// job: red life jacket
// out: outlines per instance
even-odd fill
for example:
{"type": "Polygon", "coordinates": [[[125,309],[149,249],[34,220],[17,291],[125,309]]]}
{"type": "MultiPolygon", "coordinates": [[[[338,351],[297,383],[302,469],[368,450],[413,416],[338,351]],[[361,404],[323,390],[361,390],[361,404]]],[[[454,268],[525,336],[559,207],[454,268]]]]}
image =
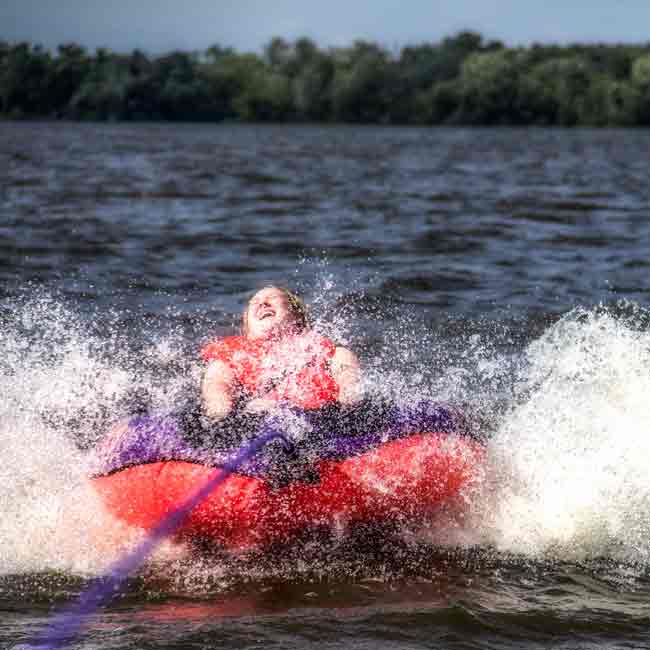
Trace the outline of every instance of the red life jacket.
{"type": "Polygon", "coordinates": [[[337,348],[333,342],[310,331],[279,341],[254,341],[242,336],[233,336],[215,340],[202,348],[201,355],[205,361],[219,360],[227,364],[233,372],[238,383],[251,395],[286,402],[305,409],[316,409],[338,400],[339,388],[331,373],[329,363],[337,348]]]}

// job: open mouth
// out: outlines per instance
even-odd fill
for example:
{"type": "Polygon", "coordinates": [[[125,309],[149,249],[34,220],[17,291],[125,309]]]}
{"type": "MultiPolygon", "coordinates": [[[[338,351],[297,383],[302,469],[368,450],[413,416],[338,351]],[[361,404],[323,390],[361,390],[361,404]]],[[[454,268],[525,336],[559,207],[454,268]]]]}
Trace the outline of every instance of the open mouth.
{"type": "Polygon", "coordinates": [[[260,312],[259,311],[257,317],[259,321],[275,316],[275,312],[273,310],[269,309],[265,309],[260,312]]]}

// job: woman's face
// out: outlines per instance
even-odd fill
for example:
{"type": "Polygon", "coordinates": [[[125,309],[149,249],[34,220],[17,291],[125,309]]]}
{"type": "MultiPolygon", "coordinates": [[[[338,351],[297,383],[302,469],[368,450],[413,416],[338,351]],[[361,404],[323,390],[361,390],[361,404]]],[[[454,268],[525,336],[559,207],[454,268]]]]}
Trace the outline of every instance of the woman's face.
{"type": "Polygon", "coordinates": [[[246,312],[246,323],[245,334],[248,339],[264,339],[284,333],[293,327],[297,322],[286,294],[280,289],[273,287],[268,287],[256,293],[249,302],[246,312]]]}

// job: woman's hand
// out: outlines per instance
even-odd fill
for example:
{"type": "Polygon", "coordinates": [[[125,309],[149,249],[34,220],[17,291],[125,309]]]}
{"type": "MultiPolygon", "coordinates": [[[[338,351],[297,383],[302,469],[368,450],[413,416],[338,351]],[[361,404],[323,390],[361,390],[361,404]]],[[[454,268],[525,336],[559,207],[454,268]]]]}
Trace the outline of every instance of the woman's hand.
{"type": "Polygon", "coordinates": [[[343,405],[348,406],[356,404],[361,401],[362,396],[361,383],[361,372],[359,362],[355,354],[346,348],[342,347],[337,347],[334,355],[330,363],[331,372],[339,388],[339,394],[338,401],[343,405]]]}
{"type": "Polygon", "coordinates": [[[277,408],[278,404],[276,400],[261,397],[252,399],[245,405],[244,412],[252,414],[260,414],[267,413],[277,408]]]}
{"type": "Polygon", "coordinates": [[[235,378],[231,369],[221,361],[217,360],[210,363],[204,374],[201,388],[203,405],[205,414],[215,422],[223,419],[233,411],[235,387],[235,378]]]}

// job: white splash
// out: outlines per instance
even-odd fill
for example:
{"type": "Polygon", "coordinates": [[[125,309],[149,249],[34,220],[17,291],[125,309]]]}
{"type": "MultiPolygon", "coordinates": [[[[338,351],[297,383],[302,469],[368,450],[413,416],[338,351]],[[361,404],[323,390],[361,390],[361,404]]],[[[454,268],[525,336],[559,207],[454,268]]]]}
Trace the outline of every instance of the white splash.
{"type": "MultiPolygon", "coordinates": [[[[601,309],[570,313],[515,359],[494,354],[495,344],[484,336],[470,338],[461,356],[448,363],[444,345],[424,339],[405,321],[403,341],[396,327],[391,345],[377,362],[368,364],[368,388],[381,394],[466,402],[498,423],[488,444],[485,470],[477,492],[461,495],[468,510],[462,520],[442,518],[432,540],[463,545],[485,544],[506,552],[565,559],[609,557],[645,564],[650,562],[650,336],[642,329],[644,313],[625,319],[601,309]],[[503,379],[516,366],[515,389],[503,416],[503,379]],[[434,378],[426,365],[432,358],[441,370],[434,378]]],[[[0,476],[0,574],[55,570],[86,574],[102,572],[125,548],[131,548],[140,536],[106,515],[87,478],[91,461],[87,452],[80,451],[61,422],[83,410],[82,441],[98,439],[97,423],[134,385],[159,390],[155,403],[171,405],[179,397],[175,387],[156,376],[156,363],[134,371],[134,360],[119,356],[123,347],[115,336],[99,339],[88,332],[81,319],[51,299],[37,299],[17,306],[12,325],[0,332],[0,435],[3,453],[0,476]]],[[[145,354],[165,364],[177,360],[181,347],[173,337],[152,341],[145,354]]],[[[356,323],[347,320],[339,327],[345,341],[356,323]]],[[[198,381],[197,367],[189,365],[188,378],[198,381]]],[[[329,284],[323,293],[331,297],[329,284]]]]}
{"type": "Polygon", "coordinates": [[[490,442],[483,494],[477,497],[472,524],[476,540],[496,546],[500,550],[534,556],[551,556],[565,559],[604,556],[646,564],[650,558],[650,379],[650,334],[602,310],[573,312],[561,320],[526,350],[527,364],[515,403],[490,442]]]}
{"type": "Polygon", "coordinates": [[[49,298],[40,298],[14,306],[18,314],[13,327],[6,327],[0,335],[0,351],[3,361],[0,371],[0,437],[3,450],[0,477],[0,574],[8,574],[55,570],[86,574],[101,572],[123,551],[135,544],[142,534],[124,526],[106,514],[89,481],[90,455],[81,451],[64,424],[76,415],[77,442],[96,440],[102,432],[96,430],[101,417],[135,383],[135,378],[116,361],[101,361],[94,349],[102,344],[87,334],[83,325],[59,303],[49,298]]]}

